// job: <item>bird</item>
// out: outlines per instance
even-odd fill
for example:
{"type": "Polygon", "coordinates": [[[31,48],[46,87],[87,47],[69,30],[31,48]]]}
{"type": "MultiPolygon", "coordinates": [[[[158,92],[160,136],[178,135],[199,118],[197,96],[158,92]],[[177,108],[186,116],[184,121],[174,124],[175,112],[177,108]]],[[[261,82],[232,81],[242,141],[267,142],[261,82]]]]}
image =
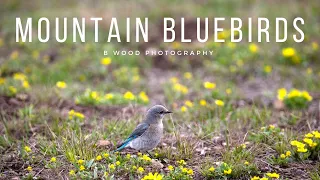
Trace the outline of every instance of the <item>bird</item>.
{"type": "Polygon", "coordinates": [[[147,111],[145,118],[143,122],[137,125],[137,126],[127,139],[126,139],[119,145],[115,151],[120,151],[125,148],[129,147],[139,151],[146,152],[150,155],[149,151],[155,148],[159,143],[163,135],[163,125],[162,121],[164,116],[171,113],[168,109],[161,105],[156,105],[152,107],[147,111]]]}

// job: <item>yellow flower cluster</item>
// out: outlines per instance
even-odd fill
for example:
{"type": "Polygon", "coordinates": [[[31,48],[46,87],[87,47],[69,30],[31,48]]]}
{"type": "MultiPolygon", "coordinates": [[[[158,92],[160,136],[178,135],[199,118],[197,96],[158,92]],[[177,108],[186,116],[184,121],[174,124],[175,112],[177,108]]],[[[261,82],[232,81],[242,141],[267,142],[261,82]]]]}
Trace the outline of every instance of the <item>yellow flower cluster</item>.
{"type": "Polygon", "coordinates": [[[107,58],[103,58],[100,60],[100,64],[106,66],[110,65],[112,61],[110,57],[105,57],[107,58]]]}
{"type": "Polygon", "coordinates": [[[271,178],[274,178],[279,179],[280,177],[280,175],[276,173],[266,173],[267,176],[271,178]]]}
{"type": "Polygon", "coordinates": [[[284,159],[291,156],[291,151],[286,151],[286,153],[285,154],[281,154],[280,157],[282,159],[284,159]]]}
{"type": "Polygon", "coordinates": [[[258,52],[259,48],[256,44],[252,43],[249,45],[249,51],[254,54],[258,52]]]}
{"type": "Polygon", "coordinates": [[[293,63],[298,64],[302,61],[301,60],[297,53],[296,54],[296,50],[295,49],[291,47],[287,47],[287,48],[282,49],[282,53],[283,57],[284,57],[291,60],[293,63]]]}
{"type": "Polygon", "coordinates": [[[149,102],[149,98],[145,92],[143,91],[142,91],[139,93],[139,97],[143,102],[148,103],[149,102]]]}
{"type": "Polygon", "coordinates": [[[215,100],[215,104],[218,106],[219,106],[223,107],[225,104],[222,100],[215,100]]]}
{"type": "Polygon", "coordinates": [[[143,155],[141,159],[145,161],[146,161],[150,162],[151,160],[151,158],[149,156],[145,155],[143,155]]]}
{"type": "Polygon", "coordinates": [[[232,169],[230,168],[226,170],[224,170],[224,174],[226,175],[230,175],[232,173],[232,169]]]}
{"type": "Polygon", "coordinates": [[[216,84],[211,82],[206,81],[206,82],[203,83],[204,88],[209,89],[215,89],[216,88],[216,84]]]}
{"type": "Polygon", "coordinates": [[[84,119],[85,118],[84,114],[83,114],[79,112],[73,111],[75,110],[70,110],[68,113],[69,119],[77,118],[80,119],[84,119]]]}
{"type": "Polygon", "coordinates": [[[184,94],[187,94],[189,90],[188,89],[187,87],[179,83],[174,83],[173,88],[174,91],[184,94]]]}
{"type": "Polygon", "coordinates": [[[290,142],[291,145],[296,147],[297,148],[297,152],[299,152],[304,153],[308,151],[305,147],[305,144],[295,140],[294,140],[290,142]]]}
{"type": "Polygon", "coordinates": [[[288,94],[287,91],[285,88],[282,88],[278,90],[278,96],[277,96],[280,101],[281,99],[281,101],[287,98],[301,97],[305,98],[308,101],[312,101],[312,96],[306,91],[300,91],[296,89],[292,89],[288,94]]]}
{"type": "MultiPolygon", "coordinates": [[[[29,89],[30,87],[30,85],[27,79],[27,76],[25,74],[21,73],[16,73],[13,75],[13,79],[16,80],[21,81],[22,87],[26,89],[29,89]]],[[[0,83],[1,85],[1,81],[0,83]]],[[[13,94],[15,94],[14,92],[13,94]]]]}
{"type": "Polygon", "coordinates": [[[181,167],[182,172],[188,174],[189,175],[193,175],[194,173],[192,169],[184,168],[186,167],[181,167]]]}
{"type": "Polygon", "coordinates": [[[68,86],[67,85],[64,81],[59,81],[56,83],[56,87],[60,89],[64,89],[68,86]]]}
{"type": "Polygon", "coordinates": [[[32,151],[30,147],[29,146],[25,146],[24,148],[25,152],[29,153],[30,152],[32,151]]]}
{"type": "Polygon", "coordinates": [[[155,174],[154,172],[154,174],[150,172],[151,173],[147,173],[149,174],[145,176],[140,180],[162,180],[163,179],[163,175],[160,174],[156,172],[155,174]]]}
{"type": "Polygon", "coordinates": [[[135,100],[136,97],[135,96],[131,91],[126,91],[128,92],[124,93],[123,97],[125,98],[123,99],[131,100],[135,100]]]}

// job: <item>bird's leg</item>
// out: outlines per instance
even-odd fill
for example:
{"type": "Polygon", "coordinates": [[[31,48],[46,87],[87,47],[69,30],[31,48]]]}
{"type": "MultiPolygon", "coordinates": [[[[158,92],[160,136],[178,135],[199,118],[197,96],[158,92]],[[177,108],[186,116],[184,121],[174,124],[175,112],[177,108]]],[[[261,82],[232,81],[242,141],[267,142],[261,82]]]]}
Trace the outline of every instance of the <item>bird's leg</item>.
{"type": "Polygon", "coordinates": [[[146,151],[153,160],[154,157],[147,151],[146,151]]]}

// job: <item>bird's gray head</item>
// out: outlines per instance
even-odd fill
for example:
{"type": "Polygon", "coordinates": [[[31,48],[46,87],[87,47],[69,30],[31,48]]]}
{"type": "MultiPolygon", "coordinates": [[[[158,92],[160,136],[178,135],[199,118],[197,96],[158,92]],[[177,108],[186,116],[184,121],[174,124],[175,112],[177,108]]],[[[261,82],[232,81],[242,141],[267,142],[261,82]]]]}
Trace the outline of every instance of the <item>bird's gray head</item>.
{"type": "Polygon", "coordinates": [[[147,111],[146,119],[146,123],[150,124],[154,124],[160,122],[166,113],[167,114],[172,113],[171,111],[167,110],[164,106],[160,105],[156,105],[154,106],[147,111]]]}

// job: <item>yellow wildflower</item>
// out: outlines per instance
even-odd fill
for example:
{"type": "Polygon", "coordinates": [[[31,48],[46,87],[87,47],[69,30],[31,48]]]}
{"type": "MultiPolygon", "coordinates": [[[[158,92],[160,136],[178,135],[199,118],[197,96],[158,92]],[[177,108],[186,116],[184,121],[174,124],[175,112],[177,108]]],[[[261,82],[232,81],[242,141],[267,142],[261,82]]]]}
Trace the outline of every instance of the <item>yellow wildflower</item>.
{"type": "Polygon", "coordinates": [[[309,133],[305,134],[306,139],[307,138],[311,138],[315,136],[311,133],[309,133]]]}
{"type": "Polygon", "coordinates": [[[194,173],[192,169],[188,169],[187,174],[189,175],[193,175],[194,173]]]}
{"type": "Polygon", "coordinates": [[[99,154],[96,158],[96,161],[100,161],[102,158],[101,154],[100,156],[99,154]]]}
{"type": "Polygon", "coordinates": [[[217,86],[215,85],[217,84],[213,83],[207,81],[203,83],[203,86],[207,89],[213,89],[217,86]]]}
{"type": "Polygon", "coordinates": [[[144,172],[144,168],[140,167],[137,169],[138,174],[139,173],[143,173],[144,172]]]}
{"type": "Polygon", "coordinates": [[[174,83],[178,83],[178,81],[179,81],[177,77],[171,77],[170,80],[170,82],[176,84],[174,83]]]}
{"type": "Polygon", "coordinates": [[[119,166],[121,164],[120,161],[116,161],[116,165],[119,166]]]}
{"type": "Polygon", "coordinates": [[[298,147],[297,152],[299,152],[303,153],[307,152],[307,149],[302,147],[298,147]]]}
{"type": "Polygon", "coordinates": [[[215,170],[215,169],[212,165],[209,169],[210,172],[214,172],[215,170]]]}
{"type": "Polygon", "coordinates": [[[181,109],[182,112],[186,112],[188,109],[186,106],[182,106],[181,109]]]}
{"type": "Polygon", "coordinates": [[[141,179],[144,180],[162,180],[163,179],[163,175],[157,173],[157,172],[153,174],[150,172],[151,173],[147,173],[149,174],[145,176],[141,179]]]}
{"type": "Polygon", "coordinates": [[[287,156],[285,157],[290,157],[291,155],[291,151],[286,151],[285,155],[287,156]]]}
{"type": "Polygon", "coordinates": [[[31,171],[33,170],[31,166],[28,166],[26,169],[26,170],[31,171]]]}
{"type": "Polygon", "coordinates": [[[133,167],[132,165],[132,169],[135,170],[138,168],[134,165],[133,167]]]}
{"type": "Polygon", "coordinates": [[[264,72],[266,73],[270,73],[272,70],[272,66],[268,65],[264,66],[264,72]]]}
{"type": "Polygon", "coordinates": [[[249,162],[247,161],[244,162],[245,165],[249,165],[249,162]]]}
{"type": "Polygon", "coordinates": [[[179,161],[176,162],[181,165],[186,165],[186,163],[183,159],[179,161]]]}
{"type": "Polygon", "coordinates": [[[84,119],[85,117],[82,113],[74,111],[75,110],[71,110],[68,112],[69,118],[70,119],[76,118],[80,119],[84,119]]]}
{"type": "Polygon", "coordinates": [[[29,82],[27,81],[23,81],[22,83],[22,87],[26,88],[24,89],[29,89],[30,87],[29,82]]]}
{"type": "Polygon", "coordinates": [[[127,159],[130,159],[131,157],[130,153],[129,155],[128,153],[126,156],[127,159]]]}
{"type": "Polygon", "coordinates": [[[107,95],[106,93],[104,97],[106,97],[104,98],[108,100],[113,99],[114,95],[111,93],[108,93],[107,95]]]}
{"type": "Polygon", "coordinates": [[[76,162],[80,165],[81,165],[86,161],[81,159],[80,159],[76,162]]]}
{"type": "Polygon", "coordinates": [[[222,107],[223,106],[226,104],[221,100],[215,100],[215,104],[222,107]]]}
{"type": "Polygon", "coordinates": [[[58,87],[60,89],[64,89],[68,86],[67,85],[64,81],[59,81],[56,83],[56,87],[58,87]]]}
{"type": "Polygon", "coordinates": [[[12,94],[16,94],[17,93],[17,89],[13,86],[9,86],[9,90],[12,94]]]}
{"type": "Polygon", "coordinates": [[[279,174],[275,173],[266,173],[267,176],[271,178],[275,178],[277,179],[281,176],[279,174]]]}
{"type": "Polygon", "coordinates": [[[309,138],[305,138],[302,140],[310,146],[310,147],[314,147],[318,145],[317,144],[316,142],[313,142],[313,140],[309,138]]]}
{"type": "Polygon", "coordinates": [[[50,162],[55,163],[56,161],[56,157],[52,157],[50,160],[50,162]]]}
{"type": "Polygon", "coordinates": [[[69,173],[69,175],[74,176],[75,175],[75,171],[74,170],[70,170],[69,173]]]}
{"type": "Polygon", "coordinates": [[[312,135],[313,134],[315,138],[320,139],[320,133],[317,131],[312,131],[312,135]]]}
{"type": "Polygon", "coordinates": [[[109,154],[108,153],[104,153],[103,156],[104,158],[108,158],[109,156],[109,154]]]}
{"type": "Polygon", "coordinates": [[[229,168],[228,170],[224,170],[224,174],[226,175],[230,175],[232,173],[232,169],[229,168]]]}
{"type": "Polygon", "coordinates": [[[200,100],[199,104],[202,106],[206,106],[207,104],[206,100],[202,99],[203,100],[200,100]]]}
{"type": "Polygon", "coordinates": [[[269,129],[273,130],[274,128],[275,130],[275,126],[273,125],[269,125],[269,129]]]}
{"type": "Polygon", "coordinates": [[[250,179],[252,180],[259,180],[261,179],[257,176],[255,176],[250,179]]]}
{"type": "Polygon", "coordinates": [[[186,102],[185,100],[185,105],[189,107],[193,107],[193,103],[191,101],[187,100],[186,102]]]}
{"type": "Polygon", "coordinates": [[[17,80],[24,81],[27,79],[26,75],[22,73],[14,73],[13,78],[13,79],[17,80]]]}
{"type": "Polygon", "coordinates": [[[31,152],[32,151],[30,147],[29,146],[25,146],[24,148],[25,152],[31,152]]]}
{"type": "Polygon", "coordinates": [[[143,91],[142,90],[139,94],[140,99],[145,102],[148,103],[149,102],[149,98],[145,92],[143,91]]]}
{"type": "Polygon", "coordinates": [[[261,180],[270,180],[266,177],[262,177],[262,178],[259,179],[261,180]]]}
{"type": "Polygon", "coordinates": [[[303,96],[306,100],[307,98],[307,101],[312,101],[313,97],[312,99],[312,95],[311,97],[310,95],[307,91],[303,91],[301,92],[302,94],[302,98],[303,96]]]}
{"type": "Polygon", "coordinates": [[[129,100],[134,100],[135,98],[135,96],[132,92],[128,91],[122,96],[126,99],[129,100]]]}
{"type": "Polygon", "coordinates": [[[285,154],[281,154],[280,157],[281,159],[285,159],[286,157],[286,155],[285,154]]]}
{"type": "Polygon", "coordinates": [[[283,100],[284,100],[287,95],[287,90],[284,88],[280,88],[282,89],[278,89],[278,99],[282,101],[283,100]]]}
{"type": "Polygon", "coordinates": [[[151,159],[149,156],[145,155],[143,155],[142,158],[144,161],[149,161],[150,163],[151,159]]]}
{"type": "Polygon", "coordinates": [[[107,57],[105,58],[103,58],[100,60],[100,64],[107,66],[110,64],[111,64],[112,61],[111,58],[107,57]]]}
{"type": "Polygon", "coordinates": [[[184,94],[187,94],[188,92],[188,88],[185,86],[181,84],[177,83],[175,85],[174,83],[173,89],[178,92],[180,92],[184,94]]]}
{"type": "Polygon", "coordinates": [[[85,166],[81,165],[80,164],[79,170],[81,171],[85,170],[85,166]]]}
{"type": "Polygon", "coordinates": [[[6,80],[5,78],[1,78],[0,76],[0,85],[4,84],[6,80]]]}
{"type": "Polygon", "coordinates": [[[193,77],[191,72],[185,72],[184,74],[184,78],[187,79],[191,79],[193,77]]]}
{"type": "Polygon", "coordinates": [[[285,47],[282,51],[282,55],[287,58],[288,58],[292,57],[296,55],[296,52],[294,48],[290,47],[286,48],[285,47]]]}
{"type": "Polygon", "coordinates": [[[173,171],[174,169],[175,168],[171,165],[169,165],[168,168],[169,171],[173,171]]]}
{"type": "Polygon", "coordinates": [[[228,88],[225,90],[226,94],[230,95],[232,93],[232,89],[230,88],[228,88]]]}
{"type": "Polygon", "coordinates": [[[256,44],[252,43],[250,43],[249,48],[250,52],[253,53],[257,53],[259,49],[259,48],[256,44]]]}
{"type": "Polygon", "coordinates": [[[115,169],[115,165],[113,164],[109,164],[108,166],[110,170],[114,170],[115,169]]]}

